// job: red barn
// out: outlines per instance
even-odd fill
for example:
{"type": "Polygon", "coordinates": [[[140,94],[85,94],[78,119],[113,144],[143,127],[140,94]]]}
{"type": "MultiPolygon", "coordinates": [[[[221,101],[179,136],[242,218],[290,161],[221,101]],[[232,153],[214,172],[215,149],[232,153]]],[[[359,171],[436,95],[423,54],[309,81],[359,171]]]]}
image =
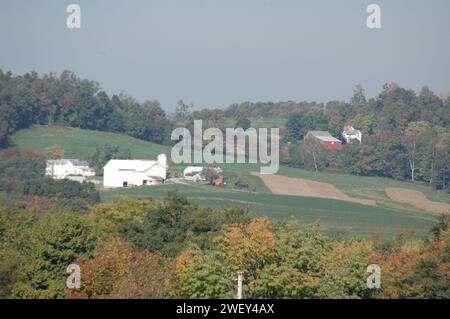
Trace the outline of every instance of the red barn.
{"type": "Polygon", "coordinates": [[[327,131],[309,131],[305,136],[304,140],[311,139],[318,141],[324,148],[328,150],[335,149],[339,150],[342,146],[342,142],[334,137],[327,131]]]}

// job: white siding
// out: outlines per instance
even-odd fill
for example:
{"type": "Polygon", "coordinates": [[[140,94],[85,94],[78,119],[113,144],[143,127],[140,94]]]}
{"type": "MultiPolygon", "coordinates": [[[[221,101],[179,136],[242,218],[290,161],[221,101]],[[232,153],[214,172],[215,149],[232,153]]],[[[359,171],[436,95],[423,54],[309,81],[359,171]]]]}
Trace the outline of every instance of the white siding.
{"type": "Polygon", "coordinates": [[[46,169],[45,174],[55,179],[63,179],[70,175],[77,175],[87,177],[95,176],[95,171],[91,169],[87,166],[76,166],[71,162],[74,160],[63,159],[58,160],[48,160],[46,164],[46,169]]]}
{"type": "Polygon", "coordinates": [[[157,183],[159,179],[164,180],[166,179],[167,169],[166,158],[164,154],[161,155],[157,158],[163,163],[156,161],[128,160],[112,160],[107,163],[104,168],[103,186],[109,188],[117,188],[127,186],[127,187],[132,186],[151,185],[157,183]]]}

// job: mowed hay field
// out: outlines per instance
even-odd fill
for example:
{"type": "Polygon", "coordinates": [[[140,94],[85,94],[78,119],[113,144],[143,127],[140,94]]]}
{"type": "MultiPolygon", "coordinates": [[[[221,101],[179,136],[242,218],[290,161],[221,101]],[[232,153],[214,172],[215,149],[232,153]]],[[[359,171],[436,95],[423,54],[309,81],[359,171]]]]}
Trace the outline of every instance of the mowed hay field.
{"type": "Polygon", "coordinates": [[[12,139],[12,143],[22,148],[33,148],[43,151],[47,146],[57,145],[61,146],[65,151],[65,157],[69,158],[88,159],[93,153],[97,147],[106,144],[117,146],[124,150],[129,149],[134,157],[141,159],[154,159],[158,154],[170,152],[169,147],[145,141],[121,134],[88,130],[62,126],[34,126],[28,129],[22,130],[13,135],[12,139]]]}
{"type": "MultiPolygon", "coordinates": [[[[326,232],[344,234],[349,236],[358,235],[369,236],[377,231],[383,236],[392,236],[401,231],[411,230],[423,235],[427,234],[435,220],[435,216],[408,204],[390,200],[384,189],[391,187],[408,189],[422,192],[431,201],[450,203],[450,198],[448,194],[431,190],[430,188],[385,178],[373,177],[363,177],[341,174],[314,172],[281,166],[278,175],[306,180],[308,185],[312,181],[329,184],[343,196],[363,201],[359,203],[334,199],[273,194],[267,186],[258,176],[253,176],[250,172],[259,172],[259,166],[254,164],[219,164],[225,172],[226,179],[241,175],[251,179],[255,184],[257,193],[247,193],[234,191],[229,188],[221,189],[199,184],[187,185],[165,185],[153,187],[144,187],[100,192],[104,201],[113,200],[116,195],[143,197],[164,198],[170,190],[177,190],[200,205],[227,207],[241,205],[248,205],[255,215],[265,215],[278,219],[296,219],[308,223],[318,221],[326,232]],[[377,205],[361,205],[373,202],[377,205]]],[[[115,133],[102,132],[55,126],[36,126],[17,132],[11,141],[19,147],[29,147],[42,150],[51,145],[59,145],[64,149],[67,158],[88,159],[96,147],[106,143],[130,150],[134,158],[145,159],[154,159],[160,153],[170,154],[171,148],[115,133]]],[[[171,170],[180,172],[186,165],[175,165],[169,163],[171,170]]]]}

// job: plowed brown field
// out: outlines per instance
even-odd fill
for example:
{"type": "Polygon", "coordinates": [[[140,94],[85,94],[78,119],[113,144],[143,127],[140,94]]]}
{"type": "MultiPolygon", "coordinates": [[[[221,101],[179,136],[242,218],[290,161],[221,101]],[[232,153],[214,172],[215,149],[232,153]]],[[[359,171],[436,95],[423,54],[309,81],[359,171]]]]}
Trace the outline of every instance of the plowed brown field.
{"type": "Polygon", "coordinates": [[[256,172],[252,172],[252,175],[259,176],[267,187],[268,187],[273,194],[299,196],[323,198],[340,200],[373,206],[377,204],[375,200],[363,199],[352,197],[344,193],[331,184],[325,183],[302,179],[293,178],[279,175],[274,175],[260,174],[256,172]]]}
{"type": "Polygon", "coordinates": [[[450,213],[450,205],[446,203],[430,201],[422,192],[400,188],[386,188],[385,190],[387,195],[391,200],[411,205],[415,207],[430,213],[450,213]]]}

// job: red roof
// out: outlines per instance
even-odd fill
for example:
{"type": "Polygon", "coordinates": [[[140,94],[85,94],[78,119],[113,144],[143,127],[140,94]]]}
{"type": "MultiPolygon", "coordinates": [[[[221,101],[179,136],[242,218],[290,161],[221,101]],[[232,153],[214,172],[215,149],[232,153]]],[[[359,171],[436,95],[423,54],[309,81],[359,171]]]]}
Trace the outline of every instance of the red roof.
{"type": "Polygon", "coordinates": [[[338,149],[338,150],[342,148],[342,142],[340,141],[327,142],[329,141],[325,142],[321,142],[321,143],[324,147],[324,148],[329,150],[332,149],[338,149]]]}

